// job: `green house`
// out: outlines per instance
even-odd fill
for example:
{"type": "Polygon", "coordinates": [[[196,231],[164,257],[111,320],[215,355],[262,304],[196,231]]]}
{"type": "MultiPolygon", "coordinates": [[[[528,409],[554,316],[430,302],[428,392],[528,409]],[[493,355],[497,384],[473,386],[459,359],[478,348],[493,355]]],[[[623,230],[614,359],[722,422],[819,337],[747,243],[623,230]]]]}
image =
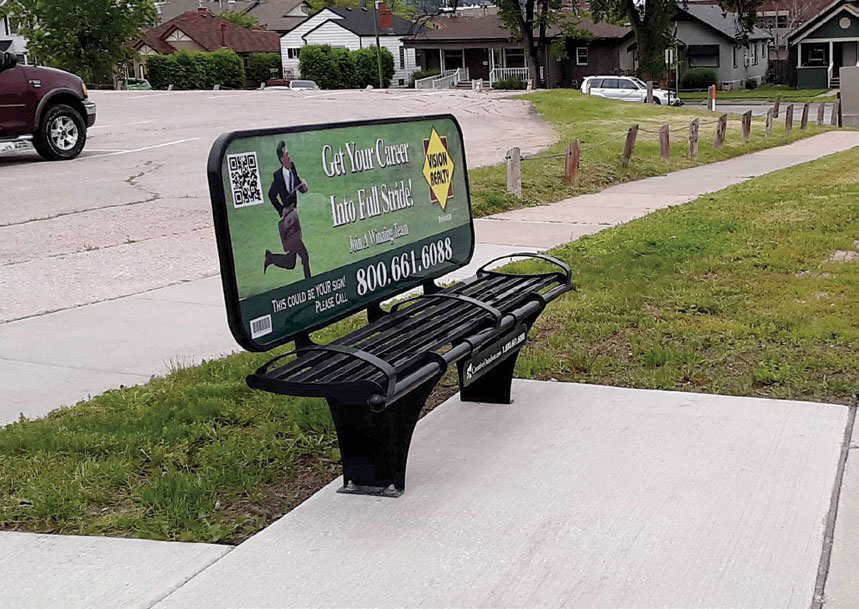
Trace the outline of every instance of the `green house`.
{"type": "Polygon", "coordinates": [[[796,66],[796,86],[801,89],[826,88],[836,88],[840,86],[839,78],[840,68],[847,66],[859,66],[859,1],[836,0],[789,35],[788,40],[792,65],[796,66]]]}

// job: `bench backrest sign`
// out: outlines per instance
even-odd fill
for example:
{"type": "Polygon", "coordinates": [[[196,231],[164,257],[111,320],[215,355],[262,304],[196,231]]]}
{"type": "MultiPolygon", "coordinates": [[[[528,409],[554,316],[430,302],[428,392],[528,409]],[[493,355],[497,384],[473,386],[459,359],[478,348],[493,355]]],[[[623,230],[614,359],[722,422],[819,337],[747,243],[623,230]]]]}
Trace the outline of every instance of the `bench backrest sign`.
{"type": "Polygon", "coordinates": [[[209,182],[229,324],[235,339],[248,350],[266,350],[466,265],[471,259],[474,242],[463,141],[459,125],[451,115],[393,119],[226,133],[214,143],[208,163],[209,182]]]}

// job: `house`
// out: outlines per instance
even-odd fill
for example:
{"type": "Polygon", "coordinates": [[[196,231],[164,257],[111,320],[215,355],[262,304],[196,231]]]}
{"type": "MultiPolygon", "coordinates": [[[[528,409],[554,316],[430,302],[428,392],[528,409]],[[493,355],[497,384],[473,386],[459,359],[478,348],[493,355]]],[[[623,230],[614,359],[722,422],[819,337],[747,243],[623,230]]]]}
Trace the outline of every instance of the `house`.
{"type": "MultiPolygon", "coordinates": [[[[184,13],[149,30],[138,40],[131,42],[131,46],[143,57],[158,54],[172,54],[178,50],[201,51],[213,51],[223,48],[232,49],[246,61],[248,56],[253,53],[279,52],[279,38],[277,33],[263,30],[245,28],[211,14],[206,8],[184,13]]],[[[145,62],[135,60],[133,64],[133,75],[142,78],[146,77],[145,62]]]]}
{"type": "Polygon", "coordinates": [[[842,0],[837,0],[827,5],[821,12],[791,33],[788,39],[791,65],[796,66],[796,84],[799,89],[818,88],[834,88],[840,85],[840,68],[847,66],[859,66],[859,9],[859,2],[842,0]]]}
{"type": "Polygon", "coordinates": [[[353,50],[357,50],[376,46],[376,22],[378,21],[379,44],[390,51],[394,59],[394,69],[393,84],[406,85],[412,73],[418,69],[413,49],[407,49],[403,44],[403,38],[413,33],[417,26],[392,14],[381,4],[378,17],[374,16],[374,11],[363,8],[325,8],[305,20],[280,38],[280,46],[284,78],[300,78],[299,55],[302,47],[308,45],[326,45],[353,50]]]}
{"type": "Polygon", "coordinates": [[[206,9],[215,14],[225,10],[245,14],[256,19],[260,28],[276,32],[281,35],[289,31],[309,16],[310,7],[305,0],[159,0],[154,3],[161,22],[169,21],[182,14],[202,8],[206,9]]]}
{"type": "MultiPolygon", "coordinates": [[[[416,50],[421,70],[435,69],[443,73],[460,69],[460,80],[483,79],[490,83],[511,78],[528,79],[529,75],[524,50],[521,43],[513,38],[508,30],[503,28],[496,13],[484,16],[439,18],[436,29],[429,29],[405,39],[405,47],[416,50]]],[[[566,57],[540,62],[547,69],[543,76],[547,87],[576,87],[584,76],[609,73],[628,72],[634,69],[633,55],[628,49],[632,36],[630,28],[595,22],[582,18],[575,28],[582,33],[581,39],[565,36],[556,25],[547,32],[550,42],[563,37],[566,57]]],[[[544,59],[550,54],[544,49],[544,59]]]]}
{"type": "MultiPolygon", "coordinates": [[[[2,16],[0,19],[0,54],[7,52],[15,54],[20,64],[28,64],[32,62],[27,50],[27,40],[22,36],[17,34],[8,16],[2,16]]],[[[5,1],[1,1],[0,6],[5,5],[5,1]]]]}
{"type": "Polygon", "coordinates": [[[748,33],[748,43],[740,43],[739,28],[736,15],[722,10],[719,6],[691,3],[685,7],[679,6],[675,15],[675,38],[681,57],[681,72],[693,68],[710,68],[716,71],[718,84],[722,90],[742,88],[748,79],[761,83],[765,79],[769,62],[769,47],[774,36],[757,27],[748,33]]]}

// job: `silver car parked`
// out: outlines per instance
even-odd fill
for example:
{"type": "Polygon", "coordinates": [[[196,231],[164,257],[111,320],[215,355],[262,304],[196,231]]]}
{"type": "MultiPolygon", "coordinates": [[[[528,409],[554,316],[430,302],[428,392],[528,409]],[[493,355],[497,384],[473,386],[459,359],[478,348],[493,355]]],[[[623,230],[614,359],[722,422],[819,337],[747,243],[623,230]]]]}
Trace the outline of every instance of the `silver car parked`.
{"type": "MultiPolygon", "coordinates": [[[[623,76],[589,76],[584,79],[581,88],[582,93],[618,100],[642,103],[646,101],[647,93],[647,84],[635,77],[623,76]]],[[[673,92],[665,89],[654,87],[653,92],[653,99],[655,104],[678,106],[683,104],[673,92]]]]}

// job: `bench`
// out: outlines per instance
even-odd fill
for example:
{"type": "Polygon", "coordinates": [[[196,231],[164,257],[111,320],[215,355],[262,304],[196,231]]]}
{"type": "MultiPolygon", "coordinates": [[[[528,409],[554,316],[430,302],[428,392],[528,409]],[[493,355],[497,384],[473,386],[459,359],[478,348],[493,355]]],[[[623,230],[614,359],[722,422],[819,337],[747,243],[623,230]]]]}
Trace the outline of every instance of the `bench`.
{"type": "Polygon", "coordinates": [[[546,269],[534,274],[513,274],[490,269],[497,259],[481,266],[472,277],[441,288],[435,281],[470,262],[475,244],[462,135],[458,123],[450,114],[229,133],[217,139],[209,156],[208,173],[229,328],[240,345],[251,351],[266,351],[292,341],[295,348],[272,359],[246,379],[250,387],[281,395],[321,397],[327,399],[338,436],[346,493],[397,497],[404,491],[406,464],[413,431],[425,402],[450,365],[457,364],[462,401],[509,403],[514,365],[531,326],[550,301],[572,289],[570,267],[543,254],[523,253],[509,256],[541,259],[546,269]],[[368,324],[327,344],[314,343],[309,334],[361,311],[366,311],[368,324]],[[398,296],[402,298],[385,311],[382,303],[398,296]]]}

